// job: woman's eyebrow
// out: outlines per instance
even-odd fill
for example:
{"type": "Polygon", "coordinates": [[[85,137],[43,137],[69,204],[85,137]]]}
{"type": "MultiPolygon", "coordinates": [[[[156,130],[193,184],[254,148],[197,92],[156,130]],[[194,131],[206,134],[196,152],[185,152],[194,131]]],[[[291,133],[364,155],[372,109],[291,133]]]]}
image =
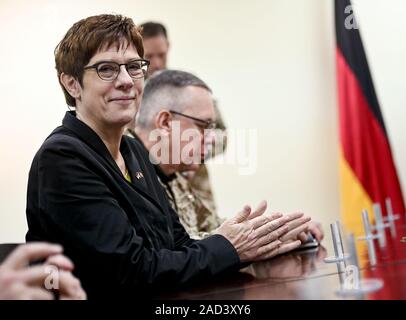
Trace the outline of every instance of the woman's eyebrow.
{"type": "MultiPolygon", "coordinates": [[[[114,62],[118,63],[120,62],[116,59],[112,58],[103,58],[101,59],[96,61],[96,63],[103,62],[114,62]]],[[[140,57],[133,57],[131,58],[130,58],[123,60],[127,63],[128,62],[140,60],[144,60],[140,57]]]]}

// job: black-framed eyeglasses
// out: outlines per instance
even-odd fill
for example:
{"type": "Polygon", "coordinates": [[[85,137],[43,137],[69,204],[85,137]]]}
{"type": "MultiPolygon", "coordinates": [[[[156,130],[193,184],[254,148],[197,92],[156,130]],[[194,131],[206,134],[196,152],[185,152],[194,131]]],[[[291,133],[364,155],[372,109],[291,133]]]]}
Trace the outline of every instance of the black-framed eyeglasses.
{"type": "Polygon", "coordinates": [[[170,110],[171,113],[187,118],[199,123],[202,128],[210,130],[211,129],[216,129],[217,125],[218,124],[214,121],[210,120],[205,120],[201,119],[191,116],[181,113],[176,111],[170,110]]]}
{"type": "Polygon", "coordinates": [[[84,70],[95,69],[98,75],[102,80],[107,81],[112,81],[116,80],[120,72],[120,68],[124,65],[128,74],[129,74],[131,78],[135,79],[139,79],[144,78],[147,73],[150,62],[144,59],[135,59],[125,63],[120,64],[113,61],[100,61],[92,65],[84,67],[84,70]]]}

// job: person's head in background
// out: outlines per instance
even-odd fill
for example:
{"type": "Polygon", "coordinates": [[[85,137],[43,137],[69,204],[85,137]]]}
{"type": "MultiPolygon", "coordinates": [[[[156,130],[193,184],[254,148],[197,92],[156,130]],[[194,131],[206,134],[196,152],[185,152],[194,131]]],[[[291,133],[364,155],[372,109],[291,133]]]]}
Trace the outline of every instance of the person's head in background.
{"type": "Polygon", "coordinates": [[[144,58],[150,61],[150,64],[148,72],[148,76],[151,76],[155,71],[163,70],[167,68],[167,56],[169,49],[169,44],[167,32],[166,28],[162,24],[154,22],[147,22],[140,25],[142,31],[141,32],[143,38],[144,50],[144,58]]]}
{"type": "Polygon", "coordinates": [[[200,165],[207,157],[209,146],[213,144],[215,123],[216,117],[214,107],[214,102],[211,90],[206,83],[191,73],[174,70],[165,70],[156,73],[147,80],[141,105],[136,118],[135,131],[146,147],[154,160],[158,160],[156,154],[161,158],[160,167],[165,174],[169,175],[175,172],[196,171],[200,165]],[[158,152],[158,146],[162,147],[162,151],[158,152]]]}

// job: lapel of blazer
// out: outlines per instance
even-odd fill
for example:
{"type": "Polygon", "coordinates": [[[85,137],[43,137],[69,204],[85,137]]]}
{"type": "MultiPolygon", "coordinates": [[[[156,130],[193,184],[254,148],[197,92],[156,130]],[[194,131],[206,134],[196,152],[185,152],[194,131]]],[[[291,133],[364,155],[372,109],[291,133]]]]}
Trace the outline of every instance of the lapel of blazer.
{"type": "MultiPolygon", "coordinates": [[[[121,176],[123,176],[119,168],[101,139],[92,129],[83,122],[76,118],[76,114],[75,111],[67,111],[63,121],[63,126],[74,132],[77,136],[103,157],[107,165],[121,176]]],[[[133,174],[132,179],[132,183],[130,183],[122,177],[125,182],[130,184],[132,188],[158,208],[160,212],[165,212],[161,205],[152,195],[156,191],[146,189],[142,186],[137,185],[135,179],[135,162],[133,162],[135,158],[134,154],[129,149],[124,139],[122,139],[120,149],[125,160],[130,169],[133,174]]],[[[147,188],[151,187],[146,180],[147,188]]]]}
{"type": "Polygon", "coordinates": [[[143,142],[133,130],[127,130],[131,135],[127,135],[127,139],[134,141],[134,139],[139,146],[140,147],[136,149],[139,155],[138,158],[142,161],[148,158],[148,163],[144,165],[149,167],[147,174],[152,182],[153,179],[158,186],[154,187],[155,194],[160,200],[168,203],[168,206],[171,206],[166,194],[165,190],[161,184],[160,180],[164,182],[165,184],[170,181],[174,179],[177,175],[173,174],[171,176],[167,177],[160,168],[158,164],[154,164],[150,159],[151,155],[150,155],[148,150],[145,146],[143,142]],[[138,150],[141,148],[144,153],[149,156],[145,157],[140,154],[141,150],[138,150]],[[156,188],[158,188],[163,192],[156,192],[156,188]]]}

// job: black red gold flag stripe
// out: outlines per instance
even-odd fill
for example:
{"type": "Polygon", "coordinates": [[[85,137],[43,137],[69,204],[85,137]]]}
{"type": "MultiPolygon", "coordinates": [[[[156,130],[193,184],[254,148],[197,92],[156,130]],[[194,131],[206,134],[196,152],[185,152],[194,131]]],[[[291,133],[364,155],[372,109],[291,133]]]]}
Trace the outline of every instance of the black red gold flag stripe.
{"type": "Polygon", "coordinates": [[[394,211],[401,215],[403,224],[405,209],[404,201],[392,154],[389,139],[369,68],[357,23],[349,0],[335,0],[336,45],[336,57],[339,113],[340,165],[341,210],[343,222],[346,228],[352,231],[357,235],[363,234],[361,215],[361,209],[367,209],[371,213],[373,203],[377,202],[381,203],[384,215],[386,215],[385,204],[385,198],[390,197],[394,211]]]}

